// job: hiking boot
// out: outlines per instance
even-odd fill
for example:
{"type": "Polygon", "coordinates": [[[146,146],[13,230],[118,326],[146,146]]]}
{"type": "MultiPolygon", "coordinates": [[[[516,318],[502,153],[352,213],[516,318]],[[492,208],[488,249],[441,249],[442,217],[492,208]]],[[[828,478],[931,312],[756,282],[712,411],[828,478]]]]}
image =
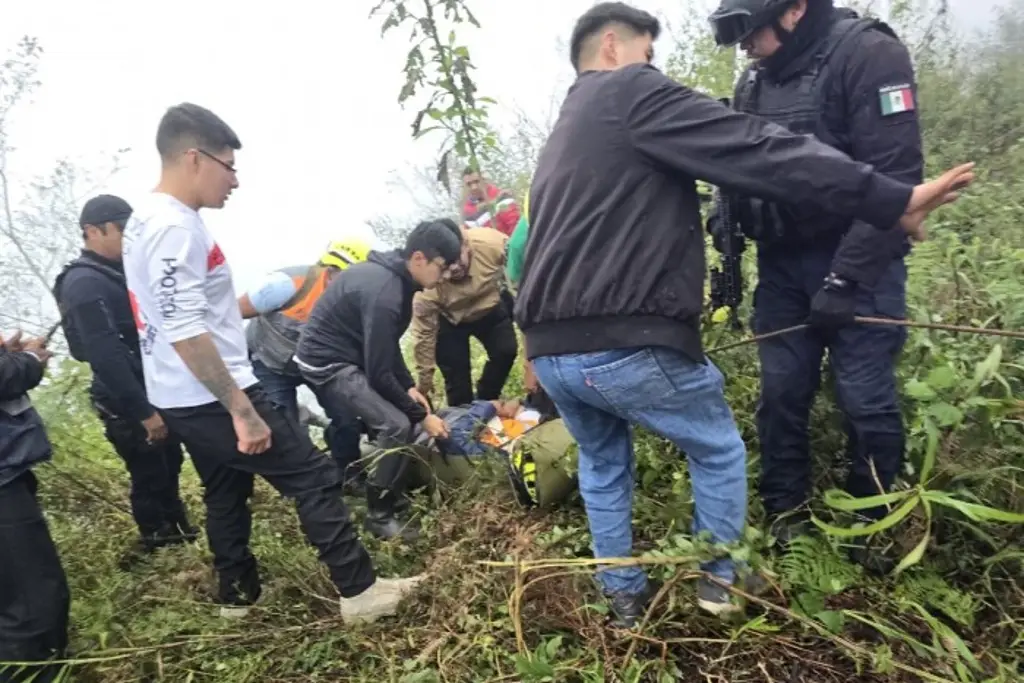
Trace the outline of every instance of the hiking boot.
{"type": "Polygon", "coordinates": [[[630,629],[635,628],[645,615],[649,602],[662,586],[661,581],[649,580],[641,593],[614,592],[604,592],[604,596],[608,600],[611,613],[611,625],[617,628],[630,629]]]}
{"type": "Polygon", "coordinates": [[[769,526],[769,532],[776,540],[778,551],[786,553],[792,541],[801,536],[810,535],[815,527],[805,516],[791,515],[777,517],[769,526]]]}
{"type": "Polygon", "coordinates": [[[194,542],[198,537],[198,530],[185,520],[174,522],[168,522],[163,525],[160,530],[151,536],[144,539],[144,542],[150,543],[154,549],[157,548],[184,544],[194,542]]]}
{"type": "MultiPolygon", "coordinates": [[[[698,582],[697,591],[697,600],[699,608],[713,615],[719,616],[737,613],[743,609],[733,601],[733,595],[731,591],[706,577],[702,577],[698,582]]],[[[757,574],[751,574],[739,580],[737,588],[752,595],[758,595],[766,591],[769,587],[768,582],[757,574]]]]}
{"type": "Polygon", "coordinates": [[[897,563],[890,553],[888,546],[877,541],[865,540],[863,544],[847,547],[847,554],[850,561],[861,566],[865,571],[874,576],[880,578],[887,576],[895,570],[897,563]]]}
{"type": "Polygon", "coordinates": [[[179,519],[175,524],[176,528],[185,542],[190,543],[194,542],[198,539],[199,533],[199,529],[191,524],[187,518],[179,519]]]}
{"type": "Polygon", "coordinates": [[[365,478],[361,477],[350,477],[345,479],[342,490],[343,495],[347,496],[360,498],[366,496],[367,488],[365,478]]]}
{"type": "Polygon", "coordinates": [[[420,526],[414,521],[400,518],[392,514],[370,511],[367,515],[364,522],[364,528],[374,536],[383,540],[390,540],[398,537],[407,542],[414,542],[420,538],[420,526]]]}
{"type": "Polygon", "coordinates": [[[395,499],[393,507],[396,517],[403,518],[407,518],[411,515],[412,505],[410,498],[406,495],[398,495],[395,499]]]}
{"type": "Polygon", "coordinates": [[[408,505],[404,509],[399,500],[402,497],[394,492],[368,485],[367,490],[368,513],[364,521],[364,526],[367,531],[378,538],[386,540],[397,538],[410,542],[417,540],[420,535],[419,524],[408,519],[402,510],[408,510],[408,505]]]}
{"type": "Polygon", "coordinates": [[[252,559],[249,564],[241,573],[236,569],[229,575],[218,573],[218,588],[217,601],[220,605],[219,611],[221,618],[236,619],[248,616],[251,606],[257,603],[262,595],[262,589],[258,567],[252,559]]]}
{"type": "Polygon", "coordinates": [[[340,599],[340,614],[346,624],[373,622],[379,618],[394,615],[401,601],[409,594],[425,579],[426,575],[423,574],[409,578],[395,579],[378,578],[375,583],[363,592],[353,597],[340,599]]]}

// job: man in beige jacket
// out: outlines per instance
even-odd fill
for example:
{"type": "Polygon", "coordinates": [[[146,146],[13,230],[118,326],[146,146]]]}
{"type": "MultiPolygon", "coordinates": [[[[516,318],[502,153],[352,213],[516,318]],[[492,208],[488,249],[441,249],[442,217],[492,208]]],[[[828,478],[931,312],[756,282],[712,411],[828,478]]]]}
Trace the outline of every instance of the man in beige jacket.
{"type": "MultiPolygon", "coordinates": [[[[433,289],[419,292],[414,299],[411,331],[414,343],[414,357],[417,370],[417,387],[424,396],[430,396],[434,387],[434,371],[437,366],[444,377],[447,402],[450,406],[466,405],[475,400],[493,400],[499,397],[517,355],[517,340],[511,316],[502,296],[507,236],[495,230],[462,229],[463,247],[461,262],[452,268],[450,278],[433,289]],[[477,337],[489,356],[474,391],[471,374],[470,337],[477,337]]],[[[451,229],[460,230],[452,221],[451,229]]]]}

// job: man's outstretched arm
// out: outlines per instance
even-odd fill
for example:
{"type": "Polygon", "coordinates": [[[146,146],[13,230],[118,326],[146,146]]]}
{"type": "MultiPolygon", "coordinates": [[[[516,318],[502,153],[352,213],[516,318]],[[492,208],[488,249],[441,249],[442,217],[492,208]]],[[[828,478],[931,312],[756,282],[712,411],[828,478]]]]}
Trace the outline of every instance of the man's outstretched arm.
{"type": "Polygon", "coordinates": [[[916,187],[891,178],[806,135],[797,135],[764,119],[735,112],[718,101],[676,83],[650,65],[624,68],[621,93],[623,117],[635,149],[654,163],[743,194],[781,202],[807,204],[820,209],[857,218],[883,231],[899,223],[907,230],[917,230],[927,212],[955,198],[955,191],[973,180],[969,164],[952,170],[938,179],[916,187]]]}
{"type": "MultiPolygon", "coordinates": [[[[852,157],[899,181],[914,185],[923,182],[924,166],[920,125],[915,101],[916,95],[915,76],[909,52],[897,39],[880,32],[866,32],[863,49],[843,73],[844,90],[848,93],[849,131],[852,157]]],[[[832,272],[841,278],[855,282],[860,286],[873,288],[895,259],[905,254],[905,235],[899,226],[871,226],[856,220],[845,236],[833,260],[832,272]],[[889,228],[880,235],[875,228],[889,228]]]]}

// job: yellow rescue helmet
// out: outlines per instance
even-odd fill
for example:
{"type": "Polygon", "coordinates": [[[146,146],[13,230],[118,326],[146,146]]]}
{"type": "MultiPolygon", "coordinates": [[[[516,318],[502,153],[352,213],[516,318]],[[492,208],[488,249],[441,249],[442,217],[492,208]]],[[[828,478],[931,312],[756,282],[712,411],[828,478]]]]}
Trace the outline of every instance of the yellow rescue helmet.
{"type": "Polygon", "coordinates": [[[327,250],[320,260],[318,265],[327,266],[332,266],[343,270],[353,264],[365,261],[371,249],[370,245],[366,242],[357,238],[351,238],[332,242],[328,245],[327,250]]]}

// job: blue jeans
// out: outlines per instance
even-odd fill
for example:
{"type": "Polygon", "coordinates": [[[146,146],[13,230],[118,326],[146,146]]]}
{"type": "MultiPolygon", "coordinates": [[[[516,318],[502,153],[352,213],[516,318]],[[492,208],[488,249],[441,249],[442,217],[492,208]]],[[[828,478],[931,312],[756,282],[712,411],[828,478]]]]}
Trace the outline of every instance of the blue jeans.
{"type": "MultiPolygon", "coordinates": [[[[579,445],[579,486],[585,504],[596,558],[629,557],[632,551],[632,503],[635,467],[630,424],[639,424],[671,441],[687,455],[695,502],[693,533],[708,531],[716,544],[739,541],[745,523],[747,499],[746,449],[724,397],[722,373],[709,361],[700,365],[679,352],[657,346],[589,353],[538,357],[533,362],[537,379],[556,404],[567,428],[579,445]]],[[[597,576],[606,592],[640,593],[646,586],[646,574],[638,567],[601,569],[597,576]]],[[[734,561],[724,558],[704,564],[701,568],[728,582],[735,580],[734,561]]]]}

